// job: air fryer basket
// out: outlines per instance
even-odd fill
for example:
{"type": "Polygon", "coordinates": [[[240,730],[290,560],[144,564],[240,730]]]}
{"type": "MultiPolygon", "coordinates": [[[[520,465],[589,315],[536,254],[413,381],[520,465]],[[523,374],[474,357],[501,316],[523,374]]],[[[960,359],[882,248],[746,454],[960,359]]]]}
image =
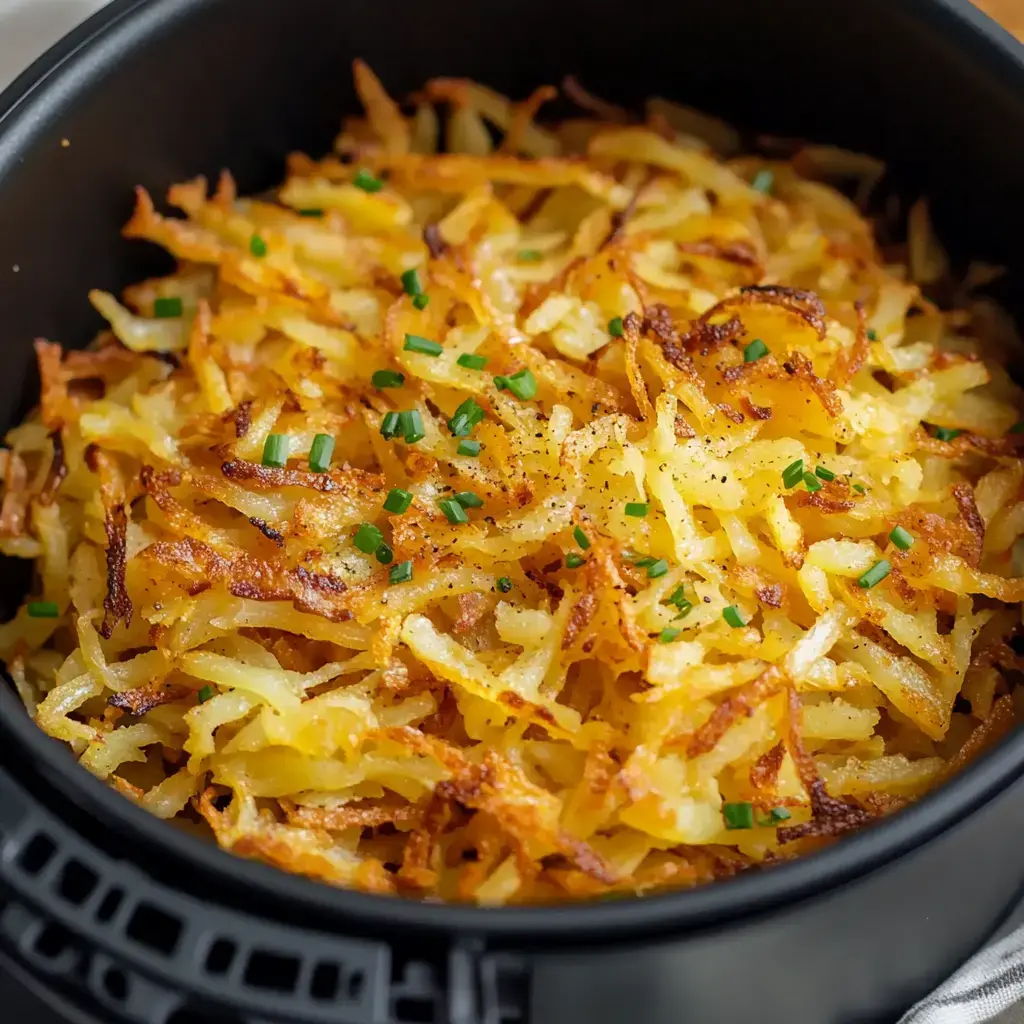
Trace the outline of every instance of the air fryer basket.
{"type": "MultiPolygon", "coordinates": [[[[452,1021],[461,1024],[651,1021],[841,1024],[889,1021],[963,960],[992,932],[1024,883],[1024,865],[1014,853],[1024,812],[1024,741],[1015,736],[935,795],[881,825],[802,862],[695,891],[637,901],[502,911],[412,903],[335,890],[231,857],[145,814],[95,780],[28,721],[10,690],[0,685],[0,960],[76,1020],[142,1024],[452,1021]]],[[[0,165],[0,330],[6,371],[0,379],[0,423],[11,424],[32,404],[31,337],[42,334],[69,344],[84,344],[97,326],[83,298],[90,287],[116,289],[160,266],[160,256],[118,237],[137,181],[158,193],[172,181],[230,166],[245,191],[278,181],[285,152],[327,150],[341,114],[355,105],[347,72],[352,56],[364,55],[396,94],[435,74],[469,75],[515,95],[572,71],[592,90],[628,104],[656,92],[703,106],[755,130],[834,142],[888,157],[897,176],[935,197],[937,220],[953,251],[1009,264],[1011,296],[1022,277],[1024,146],[1024,68],[1022,49],[963,0],[689,0],[525,0],[503,5],[454,0],[417,4],[402,0],[117,0],[28,71],[1,100],[0,165]]],[[[5,563],[1,596],[11,604],[24,580],[5,563]]]]}

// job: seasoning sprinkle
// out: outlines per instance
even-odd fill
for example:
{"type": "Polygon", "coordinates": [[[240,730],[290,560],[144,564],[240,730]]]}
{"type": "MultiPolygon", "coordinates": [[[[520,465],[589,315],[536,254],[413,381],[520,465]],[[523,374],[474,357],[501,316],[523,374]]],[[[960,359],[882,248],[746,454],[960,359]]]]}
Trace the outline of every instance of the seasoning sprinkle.
{"type": "Polygon", "coordinates": [[[484,369],[488,361],[486,357],[468,353],[464,353],[458,357],[457,364],[465,368],[475,370],[480,370],[484,369]]]}
{"type": "Polygon", "coordinates": [[[30,618],[56,618],[60,616],[60,608],[56,602],[48,601],[34,601],[27,604],[27,613],[30,618]]]}
{"type": "Polygon", "coordinates": [[[387,511],[393,514],[403,514],[410,506],[414,497],[409,491],[398,488],[390,490],[383,504],[383,508],[387,511]]]}
{"type": "Polygon", "coordinates": [[[618,338],[624,336],[624,325],[623,318],[619,317],[615,317],[610,320],[608,324],[608,329],[610,336],[618,338]]]}
{"type": "Polygon", "coordinates": [[[573,535],[579,547],[583,550],[587,550],[591,547],[591,543],[586,534],[580,526],[576,526],[573,532],[573,535]]]}
{"type": "Polygon", "coordinates": [[[262,456],[262,465],[273,468],[284,468],[288,461],[290,445],[290,439],[288,435],[278,434],[271,434],[266,438],[262,456]]]}
{"type": "Polygon", "coordinates": [[[730,605],[723,610],[722,616],[726,623],[734,628],[742,628],[746,625],[739,611],[735,605],[730,605]]]}
{"type": "Polygon", "coordinates": [[[405,382],[405,377],[401,372],[383,369],[374,372],[371,379],[373,386],[379,389],[395,388],[399,388],[403,386],[405,382]]]}
{"type": "Polygon", "coordinates": [[[891,565],[888,560],[884,560],[879,561],[861,576],[857,582],[860,587],[865,589],[869,589],[875,586],[889,575],[891,571],[891,565]]]}
{"type": "Polygon", "coordinates": [[[154,300],[154,317],[162,319],[182,317],[183,311],[183,303],[181,297],[161,297],[154,300]]]}
{"type": "Polygon", "coordinates": [[[373,555],[383,541],[383,534],[373,523],[363,522],[358,527],[353,539],[354,546],[362,552],[369,555],[373,555]]]}
{"type": "Polygon", "coordinates": [[[461,440],[457,448],[457,454],[462,456],[473,457],[478,457],[482,447],[480,441],[470,440],[461,440]]]}
{"type": "Polygon", "coordinates": [[[310,449],[308,464],[311,471],[316,472],[326,472],[329,468],[335,445],[335,439],[331,435],[320,433],[315,436],[310,449]]]}
{"type": "Polygon", "coordinates": [[[417,353],[435,357],[441,355],[443,351],[443,346],[437,342],[433,340],[410,334],[406,334],[403,347],[405,351],[417,353]]]}
{"type": "Polygon", "coordinates": [[[368,193],[375,193],[379,191],[383,188],[383,181],[364,169],[359,169],[353,179],[352,184],[357,188],[368,193]]]}
{"type": "Polygon", "coordinates": [[[413,567],[411,561],[406,561],[393,566],[389,572],[389,581],[392,585],[411,581],[413,577],[413,567]]]}
{"type": "Polygon", "coordinates": [[[744,362],[749,363],[754,362],[768,355],[770,351],[768,347],[762,339],[758,338],[748,344],[744,349],[744,362]]]}
{"type": "Polygon", "coordinates": [[[905,551],[909,550],[914,545],[914,536],[901,526],[897,525],[891,532],[889,536],[890,541],[899,549],[905,551]]]}
{"type": "Polygon", "coordinates": [[[624,511],[627,516],[638,518],[643,518],[648,514],[649,506],[647,503],[637,502],[630,502],[625,505],[624,511]]]}

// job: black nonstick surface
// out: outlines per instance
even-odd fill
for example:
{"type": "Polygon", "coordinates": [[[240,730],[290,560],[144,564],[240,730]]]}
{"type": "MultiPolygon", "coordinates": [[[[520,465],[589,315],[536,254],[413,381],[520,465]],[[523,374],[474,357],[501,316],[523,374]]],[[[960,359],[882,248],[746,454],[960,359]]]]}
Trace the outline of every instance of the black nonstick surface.
{"type": "MultiPolygon", "coordinates": [[[[95,781],[24,718],[11,694],[0,686],[0,956],[103,1024],[265,1024],[273,1022],[588,1022],[845,1024],[888,1021],[950,972],[995,929],[1024,881],[1024,863],[1017,853],[1024,814],[1024,743],[1017,735],[933,797],[886,823],[799,864],[695,891],[641,901],[515,911],[430,906],[336,891],[222,854],[145,815],[95,781]]],[[[435,74],[469,75],[516,96],[572,71],[593,91],[629,105],[657,92],[718,112],[748,129],[838,143],[887,157],[897,183],[934,196],[937,219],[953,251],[1009,264],[1007,295],[1019,297],[1024,265],[1024,59],[1020,48],[962,0],[673,0],[522,0],[514,4],[389,0],[118,0],[7,93],[0,131],[0,424],[13,423],[32,401],[31,339],[38,335],[82,345],[99,326],[83,297],[93,287],[115,290],[160,265],[157,253],[119,238],[136,182],[159,194],[169,182],[230,167],[245,190],[257,191],[279,180],[285,152],[327,150],[342,112],[355,108],[348,65],[363,55],[397,95],[435,74]]],[[[20,577],[4,564],[0,598],[15,599],[20,577]]]]}

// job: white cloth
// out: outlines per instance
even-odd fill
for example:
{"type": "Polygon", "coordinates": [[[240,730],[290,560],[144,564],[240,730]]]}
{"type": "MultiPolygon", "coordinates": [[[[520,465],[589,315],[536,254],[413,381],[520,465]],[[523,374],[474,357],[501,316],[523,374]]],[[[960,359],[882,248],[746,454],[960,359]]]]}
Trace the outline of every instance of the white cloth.
{"type": "MultiPolygon", "coordinates": [[[[899,1024],[980,1024],[991,1021],[998,1024],[1024,1024],[1024,1004],[1017,1003],[1024,998],[1024,924],[977,955],[949,981],[905,1016],[899,1024]]],[[[0,0],[0,90],[4,87],[39,54],[86,17],[105,5],[106,0],[0,0]]]]}

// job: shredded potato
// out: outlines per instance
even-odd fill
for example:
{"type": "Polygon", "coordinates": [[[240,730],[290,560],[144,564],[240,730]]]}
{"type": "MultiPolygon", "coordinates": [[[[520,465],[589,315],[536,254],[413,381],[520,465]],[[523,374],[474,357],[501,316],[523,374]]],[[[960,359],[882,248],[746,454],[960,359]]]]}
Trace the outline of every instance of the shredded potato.
{"type": "Polygon", "coordinates": [[[347,120],[332,157],[291,157],[287,182],[261,199],[241,199],[227,173],[212,193],[203,179],[172,187],[166,216],[142,188],[126,235],[162,244],[179,262],[174,275],[89,299],[111,327],[84,353],[40,340],[41,408],[9,434],[1,455],[0,551],[35,562],[33,593],[0,633],[0,656],[38,727],[70,747],[84,767],[157,816],[204,823],[224,848],[328,883],[373,891],[498,906],[686,887],[809,852],[922,796],[1013,726],[1024,579],[1017,578],[1024,530],[1022,396],[1003,366],[1005,319],[955,280],[922,202],[910,209],[908,246],[883,251],[861,207],[885,173],[878,161],[827,147],[806,147],[787,160],[737,155],[741,137],[722,122],[658,98],[637,118],[566,81],[566,94],[597,117],[536,124],[555,90],[544,86],[519,103],[463,79],[435,79],[402,107],[362,61],[354,72],[366,117],[347,120]]]}

